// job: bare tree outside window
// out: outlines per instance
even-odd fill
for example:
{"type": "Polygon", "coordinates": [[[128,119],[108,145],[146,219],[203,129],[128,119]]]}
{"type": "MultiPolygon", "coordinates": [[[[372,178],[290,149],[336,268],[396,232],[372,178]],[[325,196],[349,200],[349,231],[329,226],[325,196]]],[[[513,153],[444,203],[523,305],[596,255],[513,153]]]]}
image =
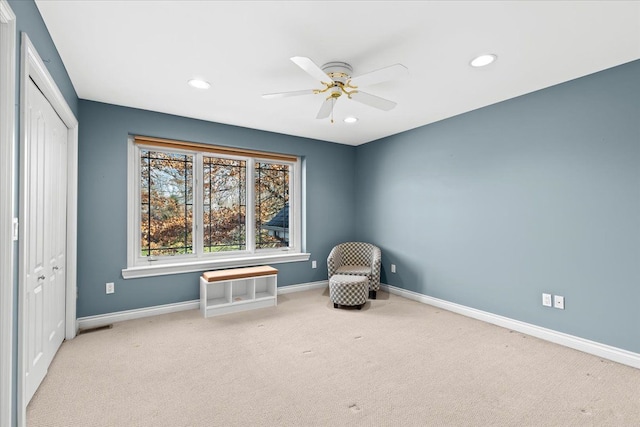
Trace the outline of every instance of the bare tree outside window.
{"type": "Polygon", "coordinates": [[[288,247],[289,243],[289,190],[290,166],[285,164],[261,162],[255,162],[255,183],[256,249],[288,247]]]}
{"type": "Polygon", "coordinates": [[[235,252],[244,252],[239,256],[250,256],[258,250],[265,251],[291,247],[289,209],[292,202],[290,195],[296,162],[247,156],[221,154],[176,148],[140,147],[137,152],[139,190],[135,192],[139,204],[136,213],[140,248],[136,252],[140,258],[161,263],[160,257],[182,256],[174,262],[180,262],[184,258],[195,258],[235,252]],[[253,206],[247,206],[250,199],[253,206]]]}
{"type": "Polygon", "coordinates": [[[192,180],[193,156],[182,154],[141,150],[141,216],[140,220],[141,228],[141,256],[172,255],[193,253],[193,236],[192,232],[193,216],[193,185],[192,180]]]}
{"type": "Polygon", "coordinates": [[[236,160],[208,157],[203,158],[203,189],[204,196],[203,200],[204,216],[204,252],[214,252],[240,250],[246,249],[246,162],[242,160],[236,160]]]}

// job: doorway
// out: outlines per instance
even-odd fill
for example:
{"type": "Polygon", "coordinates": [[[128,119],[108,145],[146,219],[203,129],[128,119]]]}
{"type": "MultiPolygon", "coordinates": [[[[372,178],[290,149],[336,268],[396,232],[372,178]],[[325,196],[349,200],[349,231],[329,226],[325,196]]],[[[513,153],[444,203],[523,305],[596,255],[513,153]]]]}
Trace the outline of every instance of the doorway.
{"type": "Polygon", "coordinates": [[[20,185],[19,194],[20,214],[18,268],[19,283],[18,314],[18,425],[25,425],[26,406],[45,375],[48,367],[63,340],[75,337],[76,329],[77,141],[78,122],[27,35],[22,33],[22,57],[20,131],[20,185]]]}

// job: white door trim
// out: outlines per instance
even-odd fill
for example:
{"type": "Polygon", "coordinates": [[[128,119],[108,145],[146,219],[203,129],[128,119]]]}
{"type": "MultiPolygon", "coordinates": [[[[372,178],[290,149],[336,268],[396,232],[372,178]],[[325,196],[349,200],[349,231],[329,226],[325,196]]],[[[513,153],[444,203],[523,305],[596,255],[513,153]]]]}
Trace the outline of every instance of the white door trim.
{"type": "Polygon", "coordinates": [[[6,0],[0,0],[0,95],[0,154],[0,349],[0,377],[4,379],[0,383],[0,425],[7,426],[11,425],[12,413],[12,381],[7,379],[13,378],[13,302],[14,272],[13,260],[14,252],[13,231],[15,167],[15,91],[16,17],[6,0]]]}
{"type": "MultiPolygon", "coordinates": [[[[67,150],[68,159],[67,192],[67,244],[66,271],[67,275],[66,296],[66,312],[65,317],[66,325],[65,338],[70,339],[75,337],[77,329],[76,314],[76,296],[77,292],[76,275],[77,240],[77,174],[78,122],[63,96],[26,33],[22,32],[21,58],[20,141],[20,222],[20,235],[24,237],[26,222],[23,217],[26,205],[24,184],[27,159],[24,157],[26,142],[26,107],[27,84],[30,78],[34,81],[68,129],[67,150]]],[[[18,259],[19,286],[18,305],[18,403],[18,426],[25,426],[26,420],[25,376],[26,357],[25,328],[25,290],[24,277],[26,277],[25,252],[25,244],[20,244],[18,259]]]]}

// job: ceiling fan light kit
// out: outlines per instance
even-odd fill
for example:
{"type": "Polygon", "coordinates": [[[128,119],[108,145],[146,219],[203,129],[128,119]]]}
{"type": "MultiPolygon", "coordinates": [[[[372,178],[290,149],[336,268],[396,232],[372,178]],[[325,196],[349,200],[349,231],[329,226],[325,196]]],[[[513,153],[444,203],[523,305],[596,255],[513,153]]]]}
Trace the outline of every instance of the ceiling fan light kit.
{"type": "Polygon", "coordinates": [[[400,64],[393,65],[352,78],[353,69],[350,64],[340,61],[328,62],[319,68],[310,58],[297,56],[289,59],[325,86],[323,89],[315,89],[269,94],[265,94],[262,98],[269,99],[314,94],[326,94],[325,99],[321,106],[316,118],[323,119],[331,116],[331,123],[333,123],[333,110],[337,99],[344,95],[353,100],[380,110],[389,111],[397,105],[395,102],[358,90],[360,86],[367,86],[402,77],[407,75],[407,68],[400,64]]]}

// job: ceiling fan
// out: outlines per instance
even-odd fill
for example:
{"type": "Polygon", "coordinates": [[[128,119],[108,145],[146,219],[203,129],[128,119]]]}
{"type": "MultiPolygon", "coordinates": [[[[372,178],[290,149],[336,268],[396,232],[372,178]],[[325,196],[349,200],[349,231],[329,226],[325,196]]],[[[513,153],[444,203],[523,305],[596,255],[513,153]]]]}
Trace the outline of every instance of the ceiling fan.
{"type": "Polygon", "coordinates": [[[288,92],[267,94],[261,96],[266,99],[270,99],[313,94],[328,94],[317,115],[316,119],[324,119],[330,116],[333,124],[333,109],[336,101],[344,94],[350,99],[381,110],[388,111],[394,108],[397,103],[359,90],[360,87],[371,85],[403,77],[408,74],[407,68],[400,64],[396,64],[351,78],[352,68],[348,63],[337,61],[327,63],[320,67],[307,57],[296,56],[289,59],[325,86],[323,89],[312,89],[288,92]]]}

